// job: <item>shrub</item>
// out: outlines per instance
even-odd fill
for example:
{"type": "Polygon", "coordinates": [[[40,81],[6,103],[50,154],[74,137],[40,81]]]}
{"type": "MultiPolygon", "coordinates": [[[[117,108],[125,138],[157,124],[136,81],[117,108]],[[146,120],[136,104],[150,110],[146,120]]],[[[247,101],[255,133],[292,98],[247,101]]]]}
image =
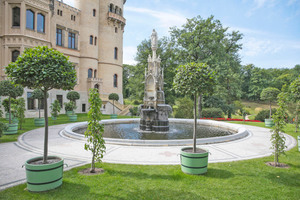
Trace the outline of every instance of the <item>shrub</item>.
{"type": "Polygon", "coordinates": [[[138,100],[134,100],[133,103],[134,105],[138,105],[141,104],[138,100]]]}
{"type": "Polygon", "coordinates": [[[51,111],[51,115],[54,117],[58,117],[59,111],[60,113],[61,108],[60,104],[58,100],[55,100],[50,106],[51,111]]]}
{"type": "Polygon", "coordinates": [[[138,114],[138,107],[135,106],[129,109],[129,110],[131,114],[131,116],[137,116],[138,114]]]}
{"type": "Polygon", "coordinates": [[[6,124],[2,122],[0,122],[0,138],[2,135],[3,131],[7,130],[7,124],[6,124]]]}
{"type": "Polygon", "coordinates": [[[80,94],[76,91],[71,91],[67,93],[67,99],[76,103],[76,100],[80,99],[80,94]]]}
{"type": "Polygon", "coordinates": [[[69,101],[71,102],[64,103],[65,109],[65,111],[74,111],[77,107],[73,101],[69,101]]]}
{"type": "MultiPolygon", "coordinates": [[[[266,118],[267,119],[268,119],[270,115],[270,110],[262,110],[255,116],[255,120],[258,120],[264,122],[266,118]]],[[[275,113],[277,110],[278,109],[274,108],[272,109],[272,113],[275,113]]]]}
{"type": "Polygon", "coordinates": [[[223,113],[222,109],[218,108],[206,108],[202,110],[202,113],[203,117],[208,118],[208,117],[211,118],[220,118],[224,117],[224,113],[223,113]]]}
{"type": "Polygon", "coordinates": [[[193,101],[189,98],[185,97],[185,98],[176,99],[175,104],[177,108],[175,110],[174,108],[175,118],[185,118],[189,119],[193,118],[193,101]]]}
{"type": "MultiPolygon", "coordinates": [[[[9,99],[7,98],[6,100],[5,98],[2,102],[2,104],[4,108],[5,112],[7,112],[8,114],[9,110],[9,99]]],[[[17,100],[12,98],[11,101],[11,105],[14,104],[18,103],[17,102],[17,100]]]]}

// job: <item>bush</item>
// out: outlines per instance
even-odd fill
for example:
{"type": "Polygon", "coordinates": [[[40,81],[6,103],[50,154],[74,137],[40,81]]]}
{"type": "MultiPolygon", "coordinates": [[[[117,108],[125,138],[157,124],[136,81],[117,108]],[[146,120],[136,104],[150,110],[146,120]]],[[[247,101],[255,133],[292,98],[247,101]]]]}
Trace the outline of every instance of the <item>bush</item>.
{"type": "Polygon", "coordinates": [[[206,118],[220,118],[224,117],[224,114],[221,108],[206,108],[202,110],[202,116],[206,118]]]}
{"type": "Polygon", "coordinates": [[[0,138],[2,135],[3,131],[7,130],[7,124],[6,124],[2,122],[0,122],[0,138]]]}
{"type": "MultiPolygon", "coordinates": [[[[255,116],[255,120],[258,120],[264,122],[266,118],[267,119],[268,119],[270,114],[270,110],[268,109],[264,110],[262,110],[255,116]]],[[[274,108],[272,109],[272,113],[275,113],[277,110],[278,109],[274,108]]]]}
{"type": "MultiPolygon", "coordinates": [[[[5,112],[7,112],[8,114],[9,110],[9,99],[7,98],[8,99],[4,99],[2,102],[2,104],[4,108],[5,112]]],[[[13,98],[11,98],[11,104],[17,104],[17,100],[13,98]]]]}
{"type": "Polygon", "coordinates": [[[175,104],[177,108],[174,109],[174,113],[175,118],[186,118],[188,119],[193,118],[193,101],[190,99],[185,97],[185,98],[176,99],[175,104]]]}
{"type": "Polygon", "coordinates": [[[134,100],[133,103],[135,105],[140,105],[141,104],[138,100],[134,100]]]}
{"type": "Polygon", "coordinates": [[[65,111],[74,111],[77,107],[73,101],[69,101],[71,102],[64,103],[65,109],[65,111]]]}

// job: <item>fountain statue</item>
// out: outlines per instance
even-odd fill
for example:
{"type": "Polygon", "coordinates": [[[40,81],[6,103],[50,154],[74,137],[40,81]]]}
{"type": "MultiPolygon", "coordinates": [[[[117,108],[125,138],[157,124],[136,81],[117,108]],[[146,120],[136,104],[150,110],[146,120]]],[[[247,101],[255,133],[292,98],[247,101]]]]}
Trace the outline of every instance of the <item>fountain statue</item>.
{"type": "Polygon", "coordinates": [[[144,132],[169,132],[169,123],[168,116],[172,109],[169,105],[165,104],[165,98],[163,89],[164,85],[164,75],[163,71],[160,66],[161,61],[160,57],[156,55],[156,51],[158,48],[158,43],[157,34],[154,29],[151,36],[151,40],[152,58],[149,54],[148,61],[148,69],[145,68],[145,79],[144,100],[144,104],[140,105],[140,130],[144,132]]]}

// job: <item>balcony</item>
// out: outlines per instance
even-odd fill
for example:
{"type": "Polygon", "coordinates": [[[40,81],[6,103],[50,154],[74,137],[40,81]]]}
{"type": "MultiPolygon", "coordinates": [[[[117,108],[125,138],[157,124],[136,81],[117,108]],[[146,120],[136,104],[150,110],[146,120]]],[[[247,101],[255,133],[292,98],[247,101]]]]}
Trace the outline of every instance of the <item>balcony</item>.
{"type": "Polygon", "coordinates": [[[112,12],[108,12],[108,19],[115,22],[120,23],[124,26],[126,23],[126,19],[120,15],[112,12]]]}

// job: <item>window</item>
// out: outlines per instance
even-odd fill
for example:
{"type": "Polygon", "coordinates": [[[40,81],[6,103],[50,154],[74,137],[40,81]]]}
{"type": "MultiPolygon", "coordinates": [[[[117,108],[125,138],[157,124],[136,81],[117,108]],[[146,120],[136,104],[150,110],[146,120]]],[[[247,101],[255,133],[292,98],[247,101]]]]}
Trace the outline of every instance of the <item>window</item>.
{"type": "Polygon", "coordinates": [[[34,20],[35,16],[34,18],[34,12],[32,10],[28,9],[26,11],[26,28],[34,30],[34,24],[35,18],[34,20]]]}
{"type": "Polygon", "coordinates": [[[12,10],[13,14],[12,12],[12,26],[17,27],[21,26],[20,25],[20,8],[18,7],[14,7],[12,10]]]}
{"type": "Polygon", "coordinates": [[[29,110],[33,110],[35,106],[34,107],[35,103],[34,105],[34,99],[30,97],[32,97],[32,92],[27,92],[27,109],[29,110]]]}
{"type": "Polygon", "coordinates": [[[37,16],[37,31],[42,32],[44,33],[45,31],[45,16],[44,15],[39,13],[37,16]]]}
{"type": "Polygon", "coordinates": [[[114,87],[118,87],[118,75],[116,74],[114,74],[113,79],[113,85],[114,87]]]}
{"type": "Polygon", "coordinates": [[[57,11],[57,15],[60,15],[60,10],[58,9],[57,11]]]}
{"type": "Polygon", "coordinates": [[[57,28],[56,31],[56,45],[62,46],[62,29],[57,28]]]}
{"type": "Polygon", "coordinates": [[[94,70],[94,78],[98,77],[97,76],[97,70],[94,70]]]}
{"type": "Polygon", "coordinates": [[[62,16],[62,11],[60,9],[60,16],[62,16]]]}
{"type": "Polygon", "coordinates": [[[88,78],[92,78],[93,69],[92,71],[92,69],[88,69],[88,78]]]}
{"type": "Polygon", "coordinates": [[[93,36],[91,34],[90,39],[90,43],[92,46],[93,42],[93,36]]]}
{"type": "Polygon", "coordinates": [[[93,87],[98,90],[99,93],[99,85],[97,84],[93,87]]]}
{"type": "Polygon", "coordinates": [[[119,10],[117,5],[115,8],[115,13],[118,14],[118,10],[119,10]]]}
{"type": "Polygon", "coordinates": [[[115,33],[119,32],[118,31],[118,28],[116,26],[115,28],[115,33]]]}
{"type": "Polygon", "coordinates": [[[12,60],[11,58],[12,62],[15,62],[20,54],[20,51],[16,50],[12,51],[12,60]]]}
{"type": "Polygon", "coordinates": [[[96,14],[96,9],[93,9],[93,15],[95,18],[96,14]]]}
{"type": "Polygon", "coordinates": [[[38,99],[39,103],[38,104],[38,109],[44,109],[44,99],[38,99]]]}
{"type": "Polygon", "coordinates": [[[73,15],[71,15],[71,20],[75,21],[75,16],[73,15]]]}
{"type": "Polygon", "coordinates": [[[68,39],[68,48],[75,49],[76,48],[75,45],[75,33],[73,33],[69,32],[68,39]]]}
{"type": "Polygon", "coordinates": [[[73,16],[73,21],[75,21],[75,16],[73,16]]]}
{"type": "Polygon", "coordinates": [[[97,37],[95,37],[94,45],[97,45],[97,37]]]}
{"type": "Polygon", "coordinates": [[[86,112],[86,104],[82,104],[82,112],[86,112]]]}
{"type": "Polygon", "coordinates": [[[62,109],[63,107],[63,95],[56,95],[56,98],[59,102],[62,109]]]}
{"type": "Polygon", "coordinates": [[[118,59],[118,48],[116,46],[114,49],[114,59],[118,59]]]}
{"type": "Polygon", "coordinates": [[[119,14],[122,16],[123,15],[121,7],[119,10],[119,14]]]}
{"type": "Polygon", "coordinates": [[[73,20],[73,15],[71,15],[71,20],[73,20]]]}

